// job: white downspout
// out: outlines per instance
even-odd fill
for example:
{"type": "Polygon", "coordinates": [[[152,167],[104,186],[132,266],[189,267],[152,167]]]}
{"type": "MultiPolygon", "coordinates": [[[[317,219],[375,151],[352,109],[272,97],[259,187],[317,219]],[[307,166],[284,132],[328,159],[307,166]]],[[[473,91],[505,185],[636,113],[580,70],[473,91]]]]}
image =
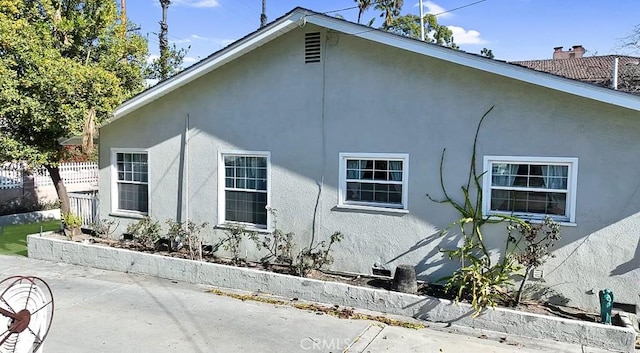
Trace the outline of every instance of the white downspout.
{"type": "Polygon", "coordinates": [[[615,90],[619,89],[618,88],[618,74],[619,58],[616,57],[614,60],[613,70],[612,77],[612,88],[615,90]]]}
{"type": "Polygon", "coordinates": [[[185,203],[185,221],[188,225],[189,215],[189,153],[188,149],[189,143],[189,114],[186,115],[185,130],[185,188],[185,193],[184,197],[185,203]]]}

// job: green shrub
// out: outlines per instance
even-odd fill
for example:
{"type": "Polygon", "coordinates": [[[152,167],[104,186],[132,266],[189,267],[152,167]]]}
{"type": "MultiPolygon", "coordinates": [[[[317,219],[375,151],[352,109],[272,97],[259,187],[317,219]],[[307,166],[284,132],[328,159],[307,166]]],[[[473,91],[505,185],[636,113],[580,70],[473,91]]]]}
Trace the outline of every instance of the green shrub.
{"type": "Polygon", "coordinates": [[[170,244],[170,251],[176,251],[185,246],[186,246],[189,251],[189,255],[192,260],[197,258],[202,260],[203,256],[203,242],[201,234],[204,229],[208,224],[207,221],[199,225],[189,220],[189,221],[180,223],[169,218],[166,223],[169,227],[167,234],[170,244]]]}
{"type": "Polygon", "coordinates": [[[295,258],[293,265],[293,269],[298,276],[305,277],[309,275],[314,270],[321,270],[325,265],[329,265],[333,263],[333,258],[331,255],[332,246],[336,243],[342,241],[344,237],[342,233],[337,231],[331,235],[328,244],[325,240],[316,243],[312,240],[309,246],[302,249],[295,258]]]}
{"type": "Polygon", "coordinates": [[[64,213],[61,215],[62,221],[65,227],[69,229],[78,228],[82,226],[82,218],[78,215],[75,214],[71,212],[67,213],[64,213]]]}
{"type": "Polygon", "coordinates": [[[515,244],[515,259],[524,269],[524,274],[517,292],[515,302],[516,305],[520,304],[524,288],[528,277],[534,268],[542,266],[547,259],[554,256],[551,251],[557,241],[561,239],[560,229],[560,225],[547,215],[543,222],[535,224],[528,223],[513,223],[508,225],[509,241],[515,244]],[[519,235],[519,239],[515,238],[510,233],[515,230],[519,235]]]}
{"type": "Polygon", "coordinates": [[[161,227],[158,221],[154,221],[149,217],[144,217],[144,218],[135,223],[129,224],[127,227],[126,232],[132,235],[136,241],[144,246],[150,248],[154,248],[155,244],[161,237],[160,230],[161,232],[161,227]]]}
{"type": "Polygon", "coordinates": [[[37,200],[30,197],[20,197],[1,203],[0,204],[0,216],[31,212],[35,211],[39,211],[55,209],[59,208],[59,200],[51,201],[37,200]]]}
{"type": "Polygon", "coordinates": [[[293,253],[293,249],[295,246],[293,239],[296,233],[290,232],[287,233],[277,228],[277,218],[276,209],[269,207],[268,210],[272,216],[272,220],[274,230],[271,234],[267,234],[261,237],[256,233],[250,234],[249,236],[254,242],[259,250],[265,249],[268,253],[261,260],[263,265],[268,266],[274,263],[282,264],[292,266],[294,258],[293,253]]]}
{"type": "Polygon", "coordinates": [[[240,246],[242,242],[244,237],[247,237],[253,239],[255,238],[255,232],[248,231],[244,225],[236,224],[228,224],[225,231],[226,237],[220,241],[220,245],[222,246],[225,251],[229,251],[232,256],[232,264],[238,265],[247,261],[240,256],[240,246]]]}

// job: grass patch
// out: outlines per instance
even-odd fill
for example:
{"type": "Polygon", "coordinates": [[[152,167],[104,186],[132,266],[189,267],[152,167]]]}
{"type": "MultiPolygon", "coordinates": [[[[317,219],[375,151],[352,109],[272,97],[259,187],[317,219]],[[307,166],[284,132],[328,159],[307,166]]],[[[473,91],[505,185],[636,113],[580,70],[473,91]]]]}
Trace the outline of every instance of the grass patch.
{"type": "Polygon", "coordinates": [[[35,223],[20,225],[9,225],[0,227],[0,254],[7,255],[27,256],[27,245],[26,238],[28,234],[32,234],[40,232],[42,225],[42,230],[45,231],[60,230],[60,220],[53,220],[39,223],[35,223]]]}

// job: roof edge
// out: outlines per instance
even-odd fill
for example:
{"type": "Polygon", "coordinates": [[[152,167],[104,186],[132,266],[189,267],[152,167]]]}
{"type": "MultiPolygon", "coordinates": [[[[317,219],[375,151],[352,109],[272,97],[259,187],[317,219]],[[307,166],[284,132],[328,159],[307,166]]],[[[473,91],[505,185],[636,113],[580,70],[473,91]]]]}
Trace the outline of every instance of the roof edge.
{"type": "Polygon", "coordinates": [[[344,20],[327,16],[307,16],[304,21],[317,25],[325,27],[365,39],[453,63],[506,77],[559,91],[634,110],[640,111],[640,98],[631,94],[617,91],[583,82],[554,75],[549,73],[538,71],[517,65],[492,59],[430,43],[426,43],[419,40],[401,36],[349,22],[344,20]]]}
{"type": "Polygon", "coordinates": [[[191,82],[203,76],[221,66],[270,41],[275,38],[288,32],[295,28],[299,25],[299,21],[303,20],[307,15],[313,13],[301,8],[297,8],[263,28],[258,30],[214,53],[207,58],[170,78],[161,82],[126,101],[116,108],[113,114],[113,118],[101,125],[102,127],[167,94],[186,84],[191,82]]]}
{"type": "Polygon", "coordinates": [[[283,34],[287,33],[298,26],[303,26],[308,23],[346,34],[389,46],[505,77],[566,93],[634,110],[640,111],[640,98],[633,95],[531,69],[514,64],[491,59],[462,51],[449,48],[386,32],[302,8],[298,7],[268,25],[253,32],[213,54],[169,79],[161,82],[125,102],[114,111],[112,119],[100,126],[104,126],[161,97],[233,60],[283,34]]]}

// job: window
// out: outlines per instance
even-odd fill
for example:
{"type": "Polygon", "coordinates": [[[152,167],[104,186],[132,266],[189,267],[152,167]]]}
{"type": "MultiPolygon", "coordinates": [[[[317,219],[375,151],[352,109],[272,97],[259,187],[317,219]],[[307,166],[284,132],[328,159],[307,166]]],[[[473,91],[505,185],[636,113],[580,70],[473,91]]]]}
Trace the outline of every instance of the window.
{"type": "Polygon", "coordinates": [[[260,228],[267,228],[268,213],[266,208],[269,198],[269,191],[270,158],[268,152],[243,152],[239,153],[221,153],[220,164],[225,169],[221,168],[220,183],[222,187],[219,193],[219,218],[223,223],[232,222],[247,224],[260,228]]]}
{"type": "Polygon", "coordinates": [[[575,222],[576,187],[578,162],[576,158],[507,157],[488,156],[484,157],[484,169],[486,173],[484,179],[483,210],[485,214],[512,214],[531,219],[542,219],[546,214],[558,221],[575,222]]]}
{"type": "Polygon", "coordinates": [[[393,209],[407,209],[408,154],[366,154],[340,153],[340,170],[339,205],[365,206],[393,209]]]}
{"type": "Polygon", "coordinates": [[[113,202],[112,209],[117,212],[119,211],[146,214],[148,213],[148,157],[146,151],[132,150],[112,150],[112,164],[115,174],[113,177],[115,184],[113,202]]]}

